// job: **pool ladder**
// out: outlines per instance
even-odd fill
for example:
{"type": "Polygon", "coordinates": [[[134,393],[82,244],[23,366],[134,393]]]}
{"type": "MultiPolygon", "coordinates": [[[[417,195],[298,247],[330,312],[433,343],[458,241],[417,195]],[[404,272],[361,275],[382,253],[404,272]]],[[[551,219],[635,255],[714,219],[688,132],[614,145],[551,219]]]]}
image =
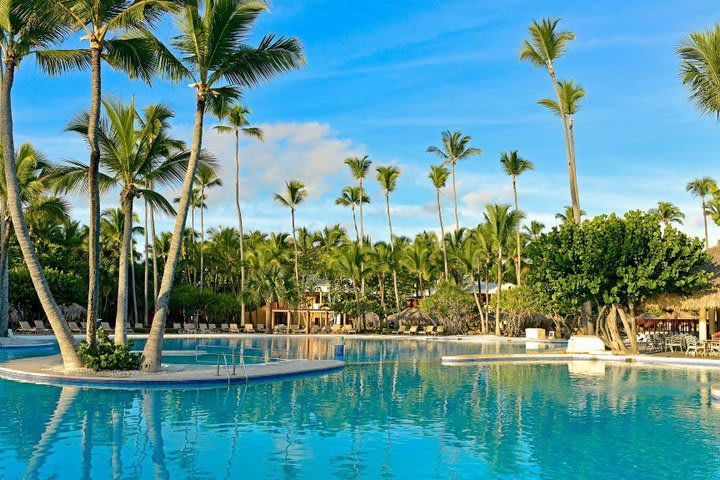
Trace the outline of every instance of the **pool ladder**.
{"type": "Polygon", "coordinates": [[[216,363],[216,376],[220,376],[221,359],[224,364],[228,385],[230,382],[231,376],[236,376],[237,373],[236,368],[239,363],[243,370],[245,381],[246,384],[249,379],[246,366],[244,359],[244,348],[240,347],[239,353],[236,352],[236,347],[224,347],[213,345],[197,343],[195,350],[196,351],[195,358],[197,363],[199,357],[203,355],[215,355],[217,360],[216,363]],[[230,361],[228,363],[228,352],[224,351],[210,353],[212,352],[200,352],[201,347],[204,349],[229,349],[230,361]],[[230,372],[230,365],[232,365],[232,375],[230,372]],[[236,363],[236,356],[238,361],[236,363]]]}

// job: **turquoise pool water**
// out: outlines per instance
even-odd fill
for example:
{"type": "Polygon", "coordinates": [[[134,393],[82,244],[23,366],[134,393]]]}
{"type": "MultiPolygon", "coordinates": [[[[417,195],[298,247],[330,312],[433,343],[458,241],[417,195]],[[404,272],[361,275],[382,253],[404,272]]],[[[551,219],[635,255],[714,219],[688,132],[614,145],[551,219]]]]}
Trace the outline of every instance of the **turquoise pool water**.
{"type": "MultiPolygon", "coordinates": [[[[441,366],[440,354],[517,350],[522,347],[436,342],[352,340],[347,345],[348,366],[343,371],[324,376],[228,388],[127,391],[56,387],[0,381],[0,402],[4,418],[0,425],[0,478],[78,479],[141,478],[219,479],[242,478],[298,479],[339,478],[398,479],[499,478],[505,479],[716,478],[720,469],[720,410],[710,401],[710,384],[720,381],[719,372],[695,369],[667,369],[610,365],[539,365],[441,366]]],[[[254,339],[254,347],[272,347],[274,354],[324,356],[335,340],[295,338],[254,339]]],[[[176,343],[168,348],[191,347],[192,343],[176,343]]]]}

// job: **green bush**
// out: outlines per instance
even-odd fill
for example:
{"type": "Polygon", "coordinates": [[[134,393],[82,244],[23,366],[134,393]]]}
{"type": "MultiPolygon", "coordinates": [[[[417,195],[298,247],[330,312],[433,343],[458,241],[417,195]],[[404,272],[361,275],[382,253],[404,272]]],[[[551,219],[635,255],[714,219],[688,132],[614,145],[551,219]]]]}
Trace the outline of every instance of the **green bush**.
{"type": "Polygon", "coordinates": [[[465,330],[474,310],[474,301],[472,295],[453,282],[442,280],[437,284],[435,293],[421,300],[419,306],[421,311],[432,316],[438,317],[442,325],[447,329],[448,333],[455,334],[460,334],[465,330]]]}
{"type": "Polygon", "coordinates": [[[78,352],[86,367],[95,371],[106,370],[130,370],[137,369],[140,364],[140,355],[130,352],[130,349],[133,345],[133,340],[128,341],[128,345],[115,345],[110,339],[107,333],[103,328],[99,328],[97,332],[97,340],[96,345],[91,347],[84,339],[81,343],[78,352]]]}

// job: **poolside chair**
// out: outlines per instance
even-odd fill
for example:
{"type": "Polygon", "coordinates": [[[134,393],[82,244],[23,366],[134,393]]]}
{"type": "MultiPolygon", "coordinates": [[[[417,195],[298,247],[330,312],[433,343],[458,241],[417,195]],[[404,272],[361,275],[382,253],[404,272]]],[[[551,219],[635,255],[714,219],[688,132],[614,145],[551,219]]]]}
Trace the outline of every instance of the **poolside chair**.
{"type": "Polygon", "coordinates": [[[710,347],[709,352],[708,351],[709,356],[720,356],[720,344],[716,341],[712,341],[712,343],[710,343],[710,347]]]}
{"type": "Polygon", "coordinates": [[[72,333],[82,333],[82,331],[78,324],[74,321],[71,321],[67,323],[70,328],[72,333]]]}
{"type": "Polygon", "coordinates": [[[219,332],[219,331],[216,324],[212,323],[208,323],[208,328],[210,333],[215,333],[219,332]]]}
{"type": "Polygon", "coordinates": [[[199,333],[204,334],[210,333],[210,330],[207,323],[199,323],[199,333]]]}
{"type": "Polygon", "coordinates": [[[686,339],[686,356],[696,356],[704,351],[701,345],[699,344],[697,339],[693,336],[686,339]]]}
{"type": "Polygon", "coordinates": [[[445,329],[444,326],[441,325],[436,327],[432,334],[437,336],[446,334],[445,333],[445,329]]]}
{"type": "Polygon", "coordinates": [[[287,329],[286,325],[282,324],[277,324],[279,325],[275,325],[274,332],[274,333],[279,334],[283,334],[287,333],[287,329]]]}
{"type": "Polygon", "coordinates": [[[672,335],[667,339],[665,343],[665,347],[667,351],[674,352],[676,348],[680,351],[684,345],[684,338],[679,335],[672,335]]]}
{"type": "Polygon", "coordinates": [[[250,334],[252,333],[256,333],[256,331],[252,323],[246,323],[244,326],[244,328],[245,332],[250,334]]]}
{"type": "Polygon", "coordinates": [[[80,326],[83,332],[87,330],[87,322],[83,321],[80,322],[80,326]]]}
{"type": "Polygon", "coordinates": [[[398,329],[392,333],[396,334],[404,334],[407,330],[407,326],[405,325],[400,325],[398,329]]]}
{"type": "Polygon", "coordinates": [[[192,334],[198,333],[194,323],[190,322],[185,322],[183,325],[183,333],[192,334]]]}
{"type": "Polygon", "coordinates": [[[257,329],[258,333],[266,333],[265,323],[258,323],[257,325],[257,329]]]}
{"type": "Polygon", "coordinates": [[[134,329],[137,330],[144,330],[145,328],[145,327],[142,323],[136,322],[134,326],[134,329]]]}
{"type": "Polygon", "coordinates": [[[35,329],[34,328],[30,326],[29,322],[25,321],[19,321],[19,326],[16,331],[18,333],[35,333],[35,329]]]}
{"type": "Polygon", "coordinates": [[[48,331],[45,326],[44,322],[41,320],[37,320],[34,322],[35,328],[35,332],[38,334],[44,334],[48,333],[48,331]]]}
{"type": "Polygon", "coordinates": [[[312,325],[310,329],[310,333],[313,334],[317,334],[321,333],[321,329],[319,325],[312,325]]]}
{"type": "Polygon", "coordinates": [[[299,324],[291,324],[290,327],[290,333],[294,333],[292,334],[298,333],[302,333],[302,331],[300,328],[299,324]]]}
{"type": "Polygon", "coordinates": [[[346,324],[346,325],[342,327],[342,333],[347,334],[355,334],[357,333],[353,326],[349,324],[346,324]]]}
{"type": "Polygon", "coordinates": [[[101,328],[107,333],[112,333],[113,331],[108,322],[101,322],[101,328]]]}
{"type": "Polygon", "coordinates": [[[239,328],[237,324],[236,323],[232,323],[230,324],[229,325],[229,333],[233,334],[237,334],[241,333],[239,328]]]}
{"type": "Polygon", "coordinates": [[[423,333],[426,335],[433,335],[434,333],[435,327],[431,325],[432,326],[428,326],[424,327],[423,331],[419,333],[423,333]]]}
{"type": "Polygon", "coordinates": [[[172,327],[173,329],[174,330],[179,333],[182,331],[182,325],[179,323],[173,323],[172,327]]]}
{"type": "Polygon", "coordinates": [[[331,328],[331,332],[329,333],[335,334],[340,334],[343,327],[341,325],[337,324],[333,324],[331,328]]]}
{"type": "Polygon", "coordinates": [[[325,334],[330,334],[332,331],[332,326],[328,324],[321,328],[321,329],[320,333],[325,334]]]}
{"type": "Polygon", "coordinates": [[[416,325],[412,325],[409,330],[407,330],[404,332],[403,333],[407,335],[416,335],[418,332],[418,328],[420,328],[416,325]]]}

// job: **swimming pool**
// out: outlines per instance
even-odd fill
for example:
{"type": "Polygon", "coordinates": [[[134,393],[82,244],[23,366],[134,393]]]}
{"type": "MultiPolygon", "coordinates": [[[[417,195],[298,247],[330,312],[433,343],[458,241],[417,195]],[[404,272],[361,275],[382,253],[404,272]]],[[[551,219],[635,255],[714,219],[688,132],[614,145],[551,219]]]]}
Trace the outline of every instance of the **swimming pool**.
{"type": "MultiPolygon", "coordinates": [[[[136,390],[104,390],[36,385],[0,380],[0,401],[5,419],[0,424],[0,478],[264,478],[285,479],[308,478],[571,478],[575,479],[636,478],[710,478],[720,471],[717,447],[720,441],[720,412],[710,400],[709,385],[720,380],[719,372],[697,369],[667,369],[621,365],[535,365],[519,364],[442,366],[440,355],[519,350],[523,346],[406,340],[374,340],[348,339],[346,370],[324,376],[214,389],[136,390]]],[[[336,338],[250,338],[253,347],[271,348],[275,355],[327,355],[336,338]]],[[[168,348],[191,347],[192,341],[169,340],[168,348]]]]}

